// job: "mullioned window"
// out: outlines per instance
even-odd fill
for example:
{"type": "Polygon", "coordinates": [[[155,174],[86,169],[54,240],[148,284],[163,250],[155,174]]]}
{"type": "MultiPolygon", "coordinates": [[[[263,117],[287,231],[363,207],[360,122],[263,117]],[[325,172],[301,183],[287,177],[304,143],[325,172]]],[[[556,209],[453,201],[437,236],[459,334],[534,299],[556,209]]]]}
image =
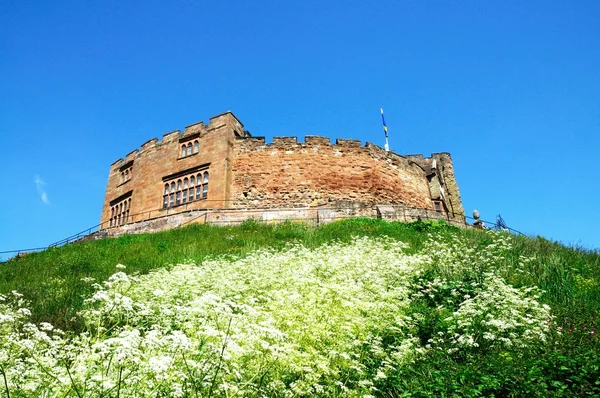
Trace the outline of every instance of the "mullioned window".
{"type": "Polygon", "coordinates": [[[186,204],[186,203],[200,200],[207,199],[208,195],[209,172],[206,170],[202,171],[196,171],[169,181],[165,181],[163,189],[163,195],[162,208],[164,209],[186,204]]]}
{"type": "Polygon", "coordinates": [[[109,222],[109,226],[112,227],[123,225],[130,221],[131,195],[130,197],[120,200],[113,204],[111,202],[111,217],[109,222]]]}
{"type": "Polygon", "coordinates": [[[195,140],[192,142],[190,142],[182,144],[180,148],[180,158],[182,158],[196,154],[199,152],[199,140],[195,140]]]}

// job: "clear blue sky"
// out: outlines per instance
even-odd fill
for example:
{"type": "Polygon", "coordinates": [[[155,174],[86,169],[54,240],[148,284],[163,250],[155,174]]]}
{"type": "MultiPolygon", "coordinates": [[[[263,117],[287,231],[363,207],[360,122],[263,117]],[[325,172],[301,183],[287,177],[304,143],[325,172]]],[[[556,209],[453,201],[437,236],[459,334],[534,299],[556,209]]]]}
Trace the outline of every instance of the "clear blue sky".
{"type": "Polygon", "coordinates": [[[384,145],[379,106],[385,107],[391,149],[401,154],[451,152],[466,213],[477,208],[486,220],[501,214],[510,226],[525,233],[588,248],[600,248],[600,189],[596,180],[600,130],[600,1],[297,1],[155,1],[56,2],[4,0],[0,17],[0,190],[4,204],[0,209],[0,250],[44,246],[98,223],[110,164],[149,139],[231,109],[255,136],[324,135],[333,138],[353,138],[384,145]]]}

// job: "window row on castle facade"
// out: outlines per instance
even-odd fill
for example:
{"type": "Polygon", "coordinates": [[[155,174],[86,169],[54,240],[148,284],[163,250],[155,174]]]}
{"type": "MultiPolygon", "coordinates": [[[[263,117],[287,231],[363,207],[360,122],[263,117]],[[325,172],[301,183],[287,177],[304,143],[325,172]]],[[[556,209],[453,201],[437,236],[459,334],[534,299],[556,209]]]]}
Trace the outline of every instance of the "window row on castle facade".
{"type": "Polygon", "coordinates": [[[198,172],[170,182],[165,183],[163,195],[163,209],[180,205],[190,202],[202,199],[206,199],[208,195],[208,184],[209,174],[207,170],[203,172],[198,172]]]}
{"type": "Polygon", "coordinates": [[[190,142],[186,144],[182,144],[181,149],[180,158],[186,157],[199,152],[199,142],[198,140],[194,140],[192,144],[192,142],[190,142]]]}
{"type": "Polygon", "coordinates": [[[131,197],[130,197],[118,203],[112,206],[111,205],[111,210],[110,227],[119,226],[124,224],[129,221],[131,202],[131,197]]]}
{"type": "Polygon", "coordinates": [[[132,172],[133,166],[128,167],[128,168],[121,170],[120,177],[120,183],[123,183],[129,181],[132,177],[132,172]]]}

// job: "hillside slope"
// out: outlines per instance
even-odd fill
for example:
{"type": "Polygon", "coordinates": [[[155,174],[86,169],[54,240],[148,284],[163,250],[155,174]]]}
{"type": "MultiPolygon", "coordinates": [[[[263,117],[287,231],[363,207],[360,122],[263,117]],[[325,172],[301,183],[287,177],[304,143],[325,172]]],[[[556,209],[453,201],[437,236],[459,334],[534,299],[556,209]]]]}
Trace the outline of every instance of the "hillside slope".
{"type": "Polygon", "coordinates": [[[7,396],[36,395],[43,391],[51,396],[308,396],[436,396],[457,394],[461,396],[575,396],[600,394],[600,346],[596,334],[600,321],[600,257],[597,253],[565,247],[540,238],[533,239],[500,233],[461,229],[437,223],[388,223],[380,220],[354,219],[314,228],[300,224],[264,225],[248,222],[236,227],[193,226],[178,230],[80,243],[13,260],[0,268],[0,371],[7,396]]]}

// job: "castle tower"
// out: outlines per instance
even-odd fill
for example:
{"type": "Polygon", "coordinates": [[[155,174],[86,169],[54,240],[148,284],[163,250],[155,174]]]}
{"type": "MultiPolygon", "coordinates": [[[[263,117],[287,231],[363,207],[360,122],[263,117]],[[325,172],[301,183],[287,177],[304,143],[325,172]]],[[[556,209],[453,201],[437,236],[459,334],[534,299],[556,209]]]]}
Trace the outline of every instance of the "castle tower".
{"type": "Polygon", "coordinates": [[[162,219],[166,216],[196,210],[268,208],[315,207],[343,203],[365,207],[380,205],[402,205],[420,209],[426,209],[456,217],[465,217],[450,153],[438,153],[427,159],[420,155],[402,156],[369,143],[364,146],[358,140],[338,139],[333,145],[328,137],[307,136],[302,143],[295,137],[275,137],[272,143],[266,143],[264,137],[254,137],[245,131],[241,122],[230,111],[211,118],[207,125],[201,122],[187,126],[183,132],[177,130],[163,135],[161,140],[154,138],[111,165],[101,220],[103,229],[111,230],[130,223],[152,219],[162,219]]]}

